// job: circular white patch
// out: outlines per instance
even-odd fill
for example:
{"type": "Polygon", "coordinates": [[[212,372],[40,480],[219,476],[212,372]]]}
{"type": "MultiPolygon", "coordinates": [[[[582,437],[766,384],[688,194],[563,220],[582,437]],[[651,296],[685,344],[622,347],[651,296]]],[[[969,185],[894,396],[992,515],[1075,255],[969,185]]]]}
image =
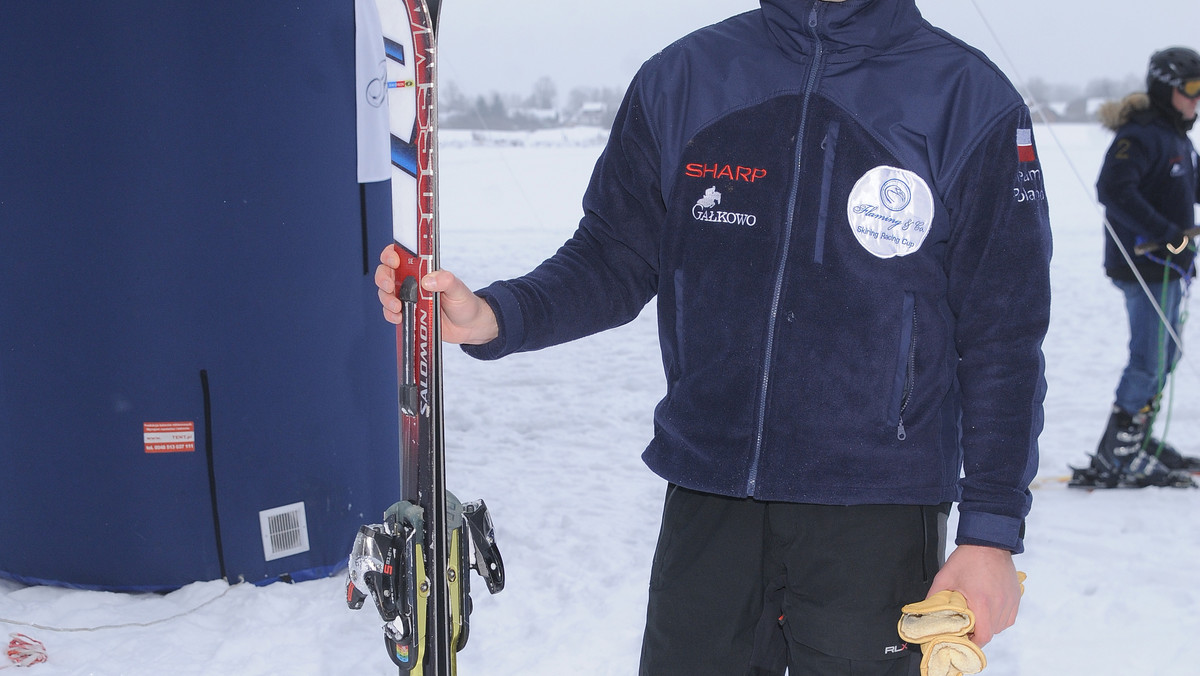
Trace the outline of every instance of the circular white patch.
{"type": "Polygon", "coordinates": [[[934,217],[934,205],[931,191],[925,181],[918,175],[908,170],[887,166],[878,166],[865,173],[854,185],[847,202],[847,215],[851,229],[861,245],[872,254],[883,259],[907,255],[919,249],[927,236],[934,217]]]}

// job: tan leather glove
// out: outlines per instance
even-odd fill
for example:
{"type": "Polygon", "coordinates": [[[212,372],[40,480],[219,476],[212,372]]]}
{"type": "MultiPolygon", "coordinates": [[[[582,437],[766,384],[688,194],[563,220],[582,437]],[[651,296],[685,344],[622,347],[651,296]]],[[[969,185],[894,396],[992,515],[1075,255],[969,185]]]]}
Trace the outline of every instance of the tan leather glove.
{"type": "Polygon", "coordinates": [[[974,615],[970,610],[963,595],[956,591],[945,590],[932,595],[923,601],[902,606],[902,615],[898,624],[898,632],[903,641],[922,644],[940,635],[965,636],[973,630],[975,621],[974,615]]]}
{"type": "Polygon", "coordinates": [[[963,674],[976,674],[982,671],[987,665],[986,657],[981,649],[965,637],[948,635],[934,637],[932,641],[922,645],[923,656],[920,667],[922,676],[963,676],[963,674]]]}
{"type": "MultiPolygon", "coordinates": [[[[959,676],[978,673],[987,665],[983,651],[966,637],[974,629],[975,617],[967,605],[965,597],[958,591],[943,590],[922,601],[903,606],[898,626],[898,632],[903,641],[921,644],[923,655],[921,666],[921,676],[959,676]]],[[[1018,571],[1018,579],[1023,595],[1026,574],[1018,571]]]]}

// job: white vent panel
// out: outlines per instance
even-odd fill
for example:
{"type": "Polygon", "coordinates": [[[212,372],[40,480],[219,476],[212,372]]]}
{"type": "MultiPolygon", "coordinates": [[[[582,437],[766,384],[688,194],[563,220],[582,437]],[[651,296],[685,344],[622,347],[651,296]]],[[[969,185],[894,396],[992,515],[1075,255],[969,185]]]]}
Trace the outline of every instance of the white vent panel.
{"type": "Polygon", "coordinates": [[[265,560],[269,561],[308,551],[309,547],[308,533],[304,502],[291,504],[259,512],[261,533],[265,560]]]}

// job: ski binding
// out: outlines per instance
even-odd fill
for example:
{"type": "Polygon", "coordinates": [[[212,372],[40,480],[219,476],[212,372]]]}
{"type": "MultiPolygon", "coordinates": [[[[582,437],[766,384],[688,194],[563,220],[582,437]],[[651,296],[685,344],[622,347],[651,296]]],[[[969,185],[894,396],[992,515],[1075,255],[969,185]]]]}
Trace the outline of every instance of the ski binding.
{"type": "MultiPolygon", "coordinates": [[[[421,508],[401,500],[385,511],[383,524],[361,525],[349,557],[346,590],[347,606],[353,610],[361,609],[370,595],[382,620],[386,649],[394,664],[403,671],[410,671],[422,661],[422,636],[428,624],[428,601],[431,585],[426,573],[425,549],[423,545],[424,520],[421,508]]],[[[450,592],[454,651],[461,651],[467,643],[471,605],[468,569],[474,569],[483,579],[491,594],[499,593],[504,588],[504,567],[495,540],[491,517],[483,500],[462,504],[447,491],[450,560],[447,569],[447,586],[450,592]],[[463,543],[464,536],[470,543],[469,550],[463,543]]]]}

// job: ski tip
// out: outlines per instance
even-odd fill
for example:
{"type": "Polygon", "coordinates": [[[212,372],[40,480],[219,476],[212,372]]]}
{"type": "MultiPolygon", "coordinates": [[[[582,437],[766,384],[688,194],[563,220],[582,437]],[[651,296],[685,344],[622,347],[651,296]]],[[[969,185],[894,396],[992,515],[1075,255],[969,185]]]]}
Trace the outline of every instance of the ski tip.
{"type": "Polygon", "coordinates": [[[429,12],[429,17],[430,27],[436,36],[436,34],[438,29],[441,5],[440,0],[426,0],[427,7],[429,12]]]}

